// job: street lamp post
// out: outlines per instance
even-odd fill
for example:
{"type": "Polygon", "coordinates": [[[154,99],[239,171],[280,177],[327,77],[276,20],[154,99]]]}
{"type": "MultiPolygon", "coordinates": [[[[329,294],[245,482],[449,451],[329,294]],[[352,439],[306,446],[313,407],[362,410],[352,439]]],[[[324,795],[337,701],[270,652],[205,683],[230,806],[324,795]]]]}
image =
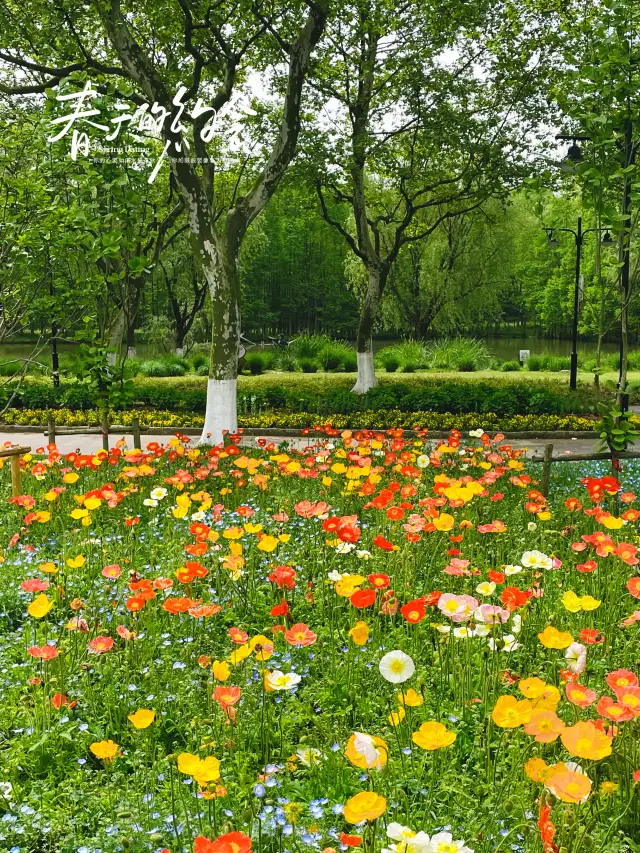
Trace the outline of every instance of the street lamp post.
{"type": "MultiPolygon", "coordinates": [[[[620,410],[624,412],[628,407],[628,394],[625,388],[626,373],[624,363],[626,355],[626,340],[628,317],[628,306],[630,286],[630,219],[629,215],[631,186],[627,171],[636,161],[636,151],[633,142],[633,123],[631,118],[627,118],[624,123],[624,143],[618,142],[618,147],[622,148],[625,176],[622,203],[623,232],[620,243],[621,264],[620,277],[621,302],[620,357],[619,377],[617,385],[620,410]]],[[[572,140],[564,161],[559,164],[563,171],[571,173],[584,158],[577,141],[589,141],[592,137],[576,134],[557,134],[555,139],[572,140]]],[[[578,335],[574,317],[574,338],[578,335]]],[[[606,240],[606,245],[614,245],[613,239],[606,240]]],[[[572,354],[572,377],[573,373],[573,352],[572,354]]]]}
{"type": "Polygon", "coordinates": [[[601,244],[606,245],[614,245],[606,228],[598,228],[582,229],[582,218],[578,217],[576,230],[568,228],[545,228],[549,244],[555,247],[558,243],[552,235],[556,232],[567,232],[574,236],[576,246],[575,275],[572,327],[572,347],[570,369],[570,390],[577,390],[577,378],[578,356],[577,350],[578,338],[578,325],[580,302],[581,264],[581,255],[585,234],[606,232],[601,244]]]}

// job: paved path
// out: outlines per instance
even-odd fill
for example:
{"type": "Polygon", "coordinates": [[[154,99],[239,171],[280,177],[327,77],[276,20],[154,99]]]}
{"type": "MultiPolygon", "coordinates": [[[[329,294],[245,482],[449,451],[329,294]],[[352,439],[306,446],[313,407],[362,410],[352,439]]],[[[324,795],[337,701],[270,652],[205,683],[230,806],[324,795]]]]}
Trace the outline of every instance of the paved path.
{"type": "MultiPolygon", "coordinates": [[[[100,435],[62,435],[57,438],[58,448],[64,453],[79,450],[84,453],[96,452],[102,448],[102,439],[100,435]]],[[[553,441],[554,455],[595,452],[596,439],[561,439],[553,441]]],[[[29,446],[33,449],[46,445],[47,438],[44,434],[35,432],[15,433],[4,433],[0,432],[0,445],[9,442],[29,446]]],[[[547,439],[515,439],[508,442],[516,448],[528,448],[530,455],[542,453],[546,444],[553,440],[547,439]]],[[[268,437],[266,441],[287,441],[296,448],[304,448],[310,440],[305,438],[286,438],[268,437]]],[[[165,435],[141,435],[143,447],[150,441],[166,443],[174,436],[170,432],[165,435]]],[[[245,436],[242,443],[247,446],[256,446],[257,436],[245,436]]],[[[115,433],[110,438],[112,445],[122,436],[115,433]]],[[[131,436],[126,436],[127,444],[131,447],[131,436]]],[[[197,440],[196,436],[191,438],[193,445],[197,440]]]]}

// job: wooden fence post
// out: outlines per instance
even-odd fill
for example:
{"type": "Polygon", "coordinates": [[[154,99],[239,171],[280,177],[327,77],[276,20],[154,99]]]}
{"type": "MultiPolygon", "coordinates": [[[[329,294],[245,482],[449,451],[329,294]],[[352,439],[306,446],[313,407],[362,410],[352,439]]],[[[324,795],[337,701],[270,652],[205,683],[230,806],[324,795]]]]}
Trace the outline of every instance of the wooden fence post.
{"type": "Polygon", "coordinates": [[[134,449],[141,450],[141,442],[140,425],[138,417],[134,417],[132,423],[132,433],[134,449]]]}
{"type": "Polygon", "coordinates": [[[56,440],[55,421],[53,417],[48,417],[48,444],[55,444],[56,440]]]}
{"type": "Polygon", "coordinates": [[[551,462],[553,451],[553,443],[548,443],[545,447],[543,467],[542,486],[542,494],[546,497],[548,497],[551,471],[551,462]]]}
{"type": "Polygon", "coordinates": [[[20,460],[20,456],[16,454],[11,456],[11,463],[12,496],[15,497],[21,495],[21,479],[20,460]]]}
{"type": "Polygon", "coordinates": [[[109,423],[108,412],[105,408],[102,413],[101,420],[101,426],[103,449],[109,453],[109,423]]]}

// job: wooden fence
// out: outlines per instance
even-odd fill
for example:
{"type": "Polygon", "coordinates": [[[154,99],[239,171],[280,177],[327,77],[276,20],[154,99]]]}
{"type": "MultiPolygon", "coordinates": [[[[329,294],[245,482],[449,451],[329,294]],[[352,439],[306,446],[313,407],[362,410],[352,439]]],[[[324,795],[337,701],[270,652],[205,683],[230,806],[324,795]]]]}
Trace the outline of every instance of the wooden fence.
{"type": "Polygon", "coordinates": [[[31,448],[27,446],[14,445],[8,448],[0,449],[0,458],[10,458],[12,492],[12,496],[17,496],[21,494],[21,479],[20,460],[21,456],[31,451],[31,448]]]}
{"type": "Polygon", "coordinates": [[[640,459],[640,452],[599,452],[583,454],[568,454],[560,456],[553,456],[553,443],[548,443],[545,447],[545,451],[543,456],[532,456],[529,461],[543,463],[543,470],[541,490],[545,497],[548,497],[552,464],[560,462],[572,462],[606,460],[623,460],[640,459]]]}
{"type": "MultiPolygon", "coordinates": [[[[103,450],[109,451],[109,446],[110,424],[107,412],[103,412],[101,419],[101,427],[63,427],[57,426],[54,419],[50,417],[48,421],[46,434],[48,435],[48,444],[56,444],[56,435],[75,435],[100,434],[102,438],[103,450]]],[[[133,417],[131,427],[123,427],[119,425],[117,432],[132,435],[134,448],[141,449],[141,429],[138,417],[133,417]]]]}

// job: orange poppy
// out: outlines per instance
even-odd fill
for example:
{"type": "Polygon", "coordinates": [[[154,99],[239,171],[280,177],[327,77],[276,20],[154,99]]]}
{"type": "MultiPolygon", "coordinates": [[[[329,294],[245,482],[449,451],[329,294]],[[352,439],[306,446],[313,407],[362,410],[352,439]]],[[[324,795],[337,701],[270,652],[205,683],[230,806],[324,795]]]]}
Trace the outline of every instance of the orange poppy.
{"type": "Polygon", "coordinates": [[[286,641],[291,645],[298,647],[304,647],[314,644],[317,639],[317,635],[310,630],[306,624],[302,623],[296,623],[288,630],[284,634],[286,641]]]}
{"type": "Polygon", "coordinates": [[[535,740],[540,743],[550,743],[556,740],[560,734],[564,731],[565,725],[563,721],[559,719],[555,712],[546,710],[534,710],[529,719],[524,725],[524,730],[526,734],[534,736],[535,740]]]}
{"type": "Polygon", "coordinates": [[[611,754],[612,750],[609,738],[595,726],[592,721],[581,721],[570,727],[566,727],[561,735],[562,743],[570,754],[582,758],[594,760],[599,760],[611,754]]]}

